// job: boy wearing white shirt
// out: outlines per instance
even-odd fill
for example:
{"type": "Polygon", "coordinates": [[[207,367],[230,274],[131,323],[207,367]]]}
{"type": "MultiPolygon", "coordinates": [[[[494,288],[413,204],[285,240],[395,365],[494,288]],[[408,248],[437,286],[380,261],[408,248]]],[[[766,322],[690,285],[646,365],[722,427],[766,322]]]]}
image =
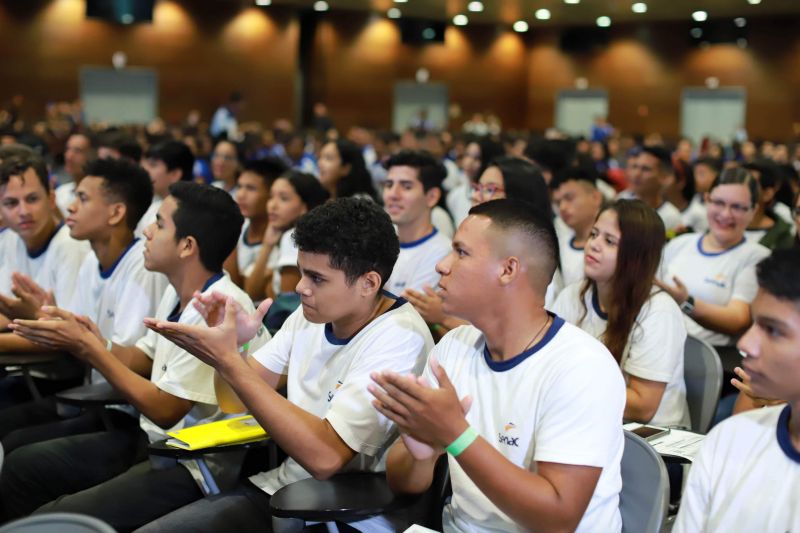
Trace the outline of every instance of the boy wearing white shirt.
{"type": "MultiPolygon", "coordinates": [[[[132,347],[112,346],[113,354],[92,323],[80,321],[68,312],[53,308],[47,312],[60,320],[16,321],[15,332],[54,348],[67,349],[96,368],[141,414],[139,428],[126,428],[56,439],[19,448],[7,457],[0,478],[0,487],[7,516],[26,513],[49,501],[41,512],[77,512],[100,517],[116,529],[131,530],[203,496],[197,468],[192,461],[155,469],[147,460],[147,443],[166,437],[166,432],[221,418],[214,390],[213,369],[167,340],[150,331],[132,347]]],[[[235,245],[243,220],[229,194],[216,188],[182,181],[170,187],[170,195],[163,202],[156,222],[145,231],[147,242],[144,249],[145,268],[164,273],[170,282],[151,324],[161,320],[193,325],[205,321],[193,304],[200,292],[219,291],[247,310],[254,310],[248,296],[223,275],[221,265],[235,245]]],[[[254,345],[259,347],[265,335],[254,335],[254,345]]]]}
{"type": "Polygon", "coordinates": [[[422,291],[426,286],[435,287],[439,278],[435,264],[449,252],[451,241],[434,227],[431,220],[431,211],[437,204],[442,194],[442,183],[446,175],[445,167],[426,152],[405,150],[390,157],[386,164],[388,173],[383,183],[383,200],[387,212],[396,226],[400,245],[400,253],[391,275],[384,286],[389,292],[399,295],[406,290],[422,291]]]}
{"type": "Polygon", "coordinates": [[[142,161],[142,166],[149,174],[153,189],[153,199],[150,206],[141,219],[135,230],[136,237],[142,237],[144,229],[155,221],[157,213],[162,201],[169,193],[169,186],[179,181],[193,181],[194,156],[188,146],[180,141],[170,140],[151,147],[147,150],[142,161]]]}
{"type": "Polygon", "coordinates": [[[647,146],[642,148],[635,160],[629,174],[630,189],[619,194],[617,198],[628,198],[627,192],[631,192],[632,196],[641,200],[657,211],[663,222],[667,232],[674,229],[682,224],[681,212],[664,198],[664,189],[674,178],[674,170],[670,153],[661,146],[647,146]]]}
{"type": "MultiPolygon", "coordinates": [[[[367,388],[370,373],[386,367],[402,373],[419,372],[433,342],[427,326],[411,305],[382,291],[398,253],[398,241],[388,215],[373,201],[345,197],[315,208],[298,221],[294,235],[298,250],[298,265],[302,276],[297,288],[302,306],[290,316],[271,341],[245,360],[237,353],[236,344],[244,344],[261,320],[251,320],[252,327],[238,326],[249,321],[230,304],[221,329],[193,328],[164,324],[161,331],[170,338],[192,340],[191,351],[217,368],[219,405],[228,412],[247,408],[289,457],[279,468],[253,476],[233,490],[187,506],[149,525],[141,531],[216,531],[227,530],[260,532],[269,528],[269,496],[284,485],[310,476],[323,480],[342,470],[382,470],[384,452],[397,436],[393,425],[371,407],[367,388]],[[287,399],[275,391],[286,384],[287,399]]],[[[397,526],[383,516],[350,525],[363,531],[394,530],[397,526]]]]}
{"type": "Polygon", "coordinates": [[[544,528],[585,531],[620,531],[619,492],[621,487],[620,464],[623,448],[622,417],[625,400],[625,384],[613,357],[600,342],[544,309],[545,292],[557,265],[556,238],[551,221],[514,200],[497,200],[474,206],[454,237],[452,253],[437,265],[445,312],[473,323],[449,332],[432,352],[423,379],[385,372],[373,376],[378,386],[372,386],[376,409],[398,424],[403,438],[393,446],[386,461],[389,484],[396,493],[421,493],[429,487],[437,457],[447,449],[454,496],[443,512],[444,531],[517,531],[544,528]]]}
{"type": "Polygon", "coordinates": [[[748,411],[725,420],[710,432],[691,468],[674,529],[675,533],[710,531],[742,532],[759,531],[800,531],[800,442],[800,283],[797,273],[800,266],[800,253],[795,249],[776,251],[757,265],[758,292],[750,307],[754,323],[737,344],[743,356],[742,366],[749,376],[749,393],[759,398],[777,398],[785,400],[786,404],[748,411]]]}

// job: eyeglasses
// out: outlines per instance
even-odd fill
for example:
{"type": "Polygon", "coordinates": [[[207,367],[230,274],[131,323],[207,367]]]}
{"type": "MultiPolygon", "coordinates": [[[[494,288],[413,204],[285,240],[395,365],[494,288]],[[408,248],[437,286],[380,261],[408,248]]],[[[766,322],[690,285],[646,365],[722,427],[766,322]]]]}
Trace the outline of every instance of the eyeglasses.
{"type": "Polygon", "coordinates": [[[732,203],[728,203],[720,199],[710,198],[708,202],[710,205],[719,210],[722,211],[727,207],[735,214],[739,215],[743,215],[750,211],[751,207],[745,204],[732,203]]]}
{"type": "Polygon", "coordinates": [[[504,193],[506,189],[496,184],[488,184],[472,183],[471,186],[473,193],[478,193],[482,197],[486,197],[490,198],[494,196],[499,193],[504,193]]]}

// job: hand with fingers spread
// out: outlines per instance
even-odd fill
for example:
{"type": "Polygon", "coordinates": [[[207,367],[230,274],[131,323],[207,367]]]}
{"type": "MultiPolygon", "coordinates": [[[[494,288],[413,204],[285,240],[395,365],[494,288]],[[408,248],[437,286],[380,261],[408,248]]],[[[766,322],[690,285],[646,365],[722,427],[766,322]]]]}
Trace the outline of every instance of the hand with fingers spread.
{"type": "Polygon", "coordinates": [[[654,282],[657,286],[669,294],[679,305],[687,301],[689,294],[688,289],[679,277],[673,275],[673,281],[675,285],[673,285],[655,278],[654,282]]]}
{"type": "Polygon", "coordinates": [[[427,323],[432,324],[442,323],[446,319],[446,315],[442,310],[442,299],[431,286],[424,286],[424,292],[420,292],[410,289],[406,289],[402,296],[407,299],[424,319],[427,323]]]}
{"type": "Polygon", "coordinates": [[[154,319],[155,318],[144,318],[145,326],[163,336],[212,367],[218,368],[231,362],[239,357],[237,346],[237,319],[238,309],[234,299],[228,296],[224,309],[224,315],[221,322],[213,326],[191,325],[154,319]]]}
{"type": "Polygon", "coordinates": [[[93,348],[102,345],[100,339],[80,320],[74,315],[68,311],[51,306],[46,306],[42,308],[44,316],[37,320],[29,320],[17,319],[9,326],[15,333],[35,343],[52,350],[60,350],[67,351],[84,360],[88,359],[93,348]]]}
{"type": "Polygon", "coordinates": [[[45,291],[28,276],[20,273],[14,272],[11,277],[12,281],[11,290],[14,296],[4,295],[0,295],[0,313],[10,318],[33,319],[43,316],[40,309],[44,305],[55,305],[55,300],[51,291],[45,291]]]}
{"type": "Polygon", "coordinates": [[[786,403],[782,400],[762,398],[754,394],[750,384],[751,378],[742,367],[737,367],[733,370],[739,379],[733,378],[731,380],[731,384],[750,399],[755,407],[762,407],[776,405],[786,403]]]}
{"type": "Polygon", "coordinates": [[[205,320],[210,327],[216,327],[221,325],[225,316],[227,306],[232,306],[235,317],[235,324],[237,336],[237,345],[242,346],[254,338],[263,326],[263,320],[274,300],[270,299],[264,300],[252,314],[248,314],[238,302],[221,293],[214,291],[204,294],[198,291],[193,294],[193,305],[205,320]]]}
{"type": "Polygon", "coordinates": [[[419,460],[429,457],[434,453],[439,453],[461,435],[468,426],[465,416],[471,405],[471,398],[467,396],[459,400],[456,392],[445,371],[435,359],[431,359],[430,364],[434,375],[440,384],[439,388],[432,388],[424,379],[411,376],[402,376],[393,372],[373,373],[371,377],[375,383],[369,386],[369,390],[377,400],[372,401],[374,407],[397,425],[401,433],[411,437],[411,441],[404,439],[406,443],[412,443],[408,450],[419,460]],[[431,450],[426,449],[420,445],[427,445],[431,450]]]}

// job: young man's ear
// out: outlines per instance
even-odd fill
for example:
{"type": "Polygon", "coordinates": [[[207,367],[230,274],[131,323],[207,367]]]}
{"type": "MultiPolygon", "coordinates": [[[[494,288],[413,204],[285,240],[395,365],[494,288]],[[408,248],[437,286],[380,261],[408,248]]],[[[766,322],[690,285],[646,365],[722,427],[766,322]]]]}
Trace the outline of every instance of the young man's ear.
{"type": "Polygon", "coordinates": [[[193,236],[188,236],[181,239],[179,254],[179,258],[184,259],[190,257],[195,253],[199,253],[199,249],[198,244],[196,240],[193,236]]]}
{"type": "Polygon", "coordinates": [[[370,271],[360,277],[359,282],[362,296],[372,296],[382,289],[383,283],[380,275],[374,271],[370,271]]]}
{"type": "Polygon", "coordinates": [[[441,197],[442,193],[441,189],[438,187],[431,187],[425,194],[426,198],[426,202],[429,209],[431,209],[437,205],[441,197]]]}
{"type": "Polygon", "coordinates": [[[115,202],[109,206],[109,217],[108,221],[109,225],[114,226],[126,223],[127,207],[125,203],[119,202],[115,202]]]}

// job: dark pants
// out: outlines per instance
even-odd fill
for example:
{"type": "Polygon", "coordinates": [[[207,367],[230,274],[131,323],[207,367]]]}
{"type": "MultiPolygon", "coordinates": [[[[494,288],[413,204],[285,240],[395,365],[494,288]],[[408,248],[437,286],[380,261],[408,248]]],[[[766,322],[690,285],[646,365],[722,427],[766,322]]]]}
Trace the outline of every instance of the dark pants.
{"type": "Polygon", "coordinates": [[[0,496],[6,519],[27,515],[42,505],[67,494],[74,494],[114,478],[147,458],[147,437],[132,417],[128,417],[134,422],[125,427],[108,431],[63,437],[31,444],[18,448],[6,456],[0,476],[0,496]]]}
{"type": "MultiPolygon", "coordinates": [[[[160,517],[202,498],[203,494],[187,469],[177,464],[170,468],[156,470],[147,460],[135,465],[123,473],[105,482],[74,494],[63,496],[39,508],[35,514],[50,512],[65,512],[86,514],[103,520],[120,532],[131,531],[160,517]]],[[[218,531],[225,531],[230,529],[223,527],[218,531]]]]}

